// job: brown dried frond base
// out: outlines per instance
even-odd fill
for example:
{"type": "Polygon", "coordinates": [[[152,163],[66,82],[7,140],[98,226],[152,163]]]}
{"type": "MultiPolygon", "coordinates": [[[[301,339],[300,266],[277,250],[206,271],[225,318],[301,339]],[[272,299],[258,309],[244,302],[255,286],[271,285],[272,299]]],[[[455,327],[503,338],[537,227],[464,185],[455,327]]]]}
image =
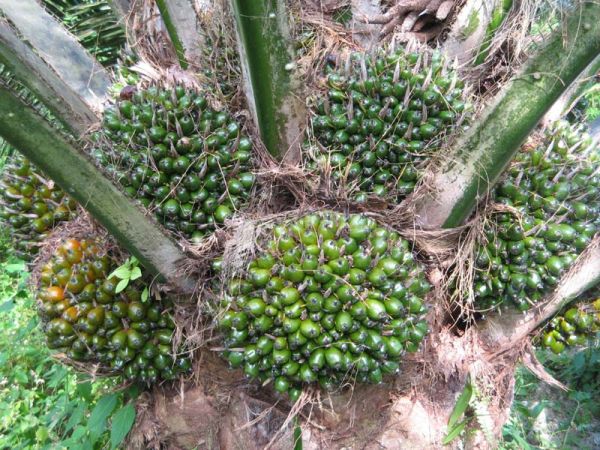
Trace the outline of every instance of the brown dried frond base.
{"type": "Polygon", "coordinates": [[[305,2],[295,2],[291,7],[294,18],[292,34],[298,48],[297,63],[305,85],[310,86],[314,83],[318,74],[322,73],[324,66],[340,55],[353,51],[361,50],[360,44],[354,39],[353,32],[334,19],[334,13],[347,6],[347,1],[318,2],[303,1],[305,2]]]}
{"type": "Polygon", "coordinates": [[[176,386],[158,386],[148,395],[143,398],[142,404],[138,406],[138,420],[128,439],[133,448],[178,448],[182,446],[189,448],[266,448],[281,449],[288,448],[291,440],[292,427],[286,419],[289,409],[274,397],[267,394],[256,385],[247,383],[240,371],[228,370],[225,363],[210,349],[200,351],[194,367],[195,379],[191,384],[176,386]],[[278,432],[280,438],[272,440],[278,432]]]}
{"type": "Polygon", "coordinates": [[[436,38],[444,28],[446,20],[451,20],[453,15],[458,9],[461,0],[395,0],[383,15],[363,19],[370,23],[383,24],[380,34],[380,38],[385,39],[393,36],[401,42],[409,41],[414,39],[424,43],[436,38]]]}
{"type": "Polygon", "coordinates": [[[131,45],[136,49],[136,53],[144,60],[148,62],[149,69],[159,72],[163,72],[165,67],[179,66],[175,50],[171,42],[166,29],[163,23],[156,3],[152,0],[132,0],[130,7],[130,13],[125,24],[128,37],[131,45]]]}
{"type": "MultiPolygon", "coordinates": [[[[73,360],[63,353],[53,353],[52,357],[63,364],[73,368],[78,373],[87,375],[93,380],[101,378],[106,378],[116,376],[115,372],[110,370],[98,363],[88,361],[82,362],[73,360]]],[[[123,386],[129,385],[130,383],[124,381],[123,386]]]]}

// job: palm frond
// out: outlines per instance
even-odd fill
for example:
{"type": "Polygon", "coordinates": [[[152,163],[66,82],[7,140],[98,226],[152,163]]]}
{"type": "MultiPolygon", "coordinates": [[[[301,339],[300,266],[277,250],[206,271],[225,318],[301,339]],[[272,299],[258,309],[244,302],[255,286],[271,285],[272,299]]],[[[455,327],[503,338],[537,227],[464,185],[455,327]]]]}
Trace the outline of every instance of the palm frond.
{"type": "Polygon", "coordinates": [[[44,6],[62,22],[65,26],[94,57],[103,65],[112,65],[116,63],[120,52],[126,40],[124,31],[106,0],[43,0],[44,6]]]}

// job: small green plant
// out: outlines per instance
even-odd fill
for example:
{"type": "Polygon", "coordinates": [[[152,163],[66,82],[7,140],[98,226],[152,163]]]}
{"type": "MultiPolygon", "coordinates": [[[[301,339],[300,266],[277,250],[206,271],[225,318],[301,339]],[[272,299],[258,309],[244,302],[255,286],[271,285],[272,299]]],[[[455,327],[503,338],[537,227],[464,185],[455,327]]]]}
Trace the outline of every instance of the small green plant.
{"type": "MultiPolygon", "coordinates": [[[[115,293],[119,293],[125,290],[131,281],[137,280],[142,277],[142,272],[137,258],[133,256],[129,258],[120,266],[111,273],[108,278],[114,277],[120,279],[115,289],[115,293]]],[[[146,285],[141,295],[142,302],[146,302],[149,297],[149,291],[146,285]]]]}
{"type": "Polygon", "coordinates": [[[503,441],[500,445],[500,450],[559,449],[569,448],[588,449],[598,448],[593,436],[600,431],[600,408],[596,399],[600,396],[600,349],[597,344],[579,351],[570,350],[557,355],[548,350],[537,351],[538,358],[555,378],[566,384],[570,390],[566,392],[546,386],[524,367],[519,368],[516,374],[515,396],[511,416],[503,429],[503,441]]]}
{"type": "Polygon", "coordinates": [[[571,123],[591,123],[600,117],[600,83],[596,82],[596,77],[593,77],[587,81],[583,87],[581,92],[576,99],[574,104],[566,117],[571,123]]]}
{"type": "Polygon", "coordinates": [[[458,399],[448,421],[448,433],[442,441],[443,446],[451,443],[454,439],[460,435],[470,421],[470,417],[466,416],[467,409],[473,397],[473,386],[470,380],[467,380],[465,387],[458,399]]]}

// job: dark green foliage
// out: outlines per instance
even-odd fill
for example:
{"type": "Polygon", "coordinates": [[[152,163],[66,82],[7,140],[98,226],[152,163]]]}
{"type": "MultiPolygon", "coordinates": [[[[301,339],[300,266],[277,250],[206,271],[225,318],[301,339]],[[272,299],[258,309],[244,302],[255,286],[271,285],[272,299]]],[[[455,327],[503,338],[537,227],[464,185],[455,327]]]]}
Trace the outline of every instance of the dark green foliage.
{"type": "Polygon", "coordinates": [[[499,450],[530,450],[571,449],[592,450],[598,448],[598,433],[600,429],[600,405],[598,401],[600,394],[600,348],[595,341],[594,345],[576,351],[568,350],[557,355],[549,351],[544,350],[536,352],[537,357],[550,374],[569,388],[566,392],[549,386],[526,368],[520,366],[516,373],[515,394],[510,418],[503,429],[503,441],[499,446],[499,450]]]}
{"type": "Polygon", "coordinates": [[[564,123],[560,123],[549,132],[542,142],[531,149],[519,153],[504,179],[493,192],[493,199],[499,205],[490,216],[485,227],[485,239],[478,248],[475,262],[477,267],[475,287],[477,306],[484,309],[502,304],[512,303],[521,310],[527,309],[555,286],[573,262],[600,229],[600,153],[592,141],[577,128],[570,127],[564,123]]]}
{"type": "Polygon", "coordinates": [[[597,76],[591,81],[590,81],[577,102],[568,114],[567,119],[572,123],[582,123],[595,121],[600,115],[600,84],[597,76]]]}
{"type": "Polygon", "coordinates": [[[114,107],[107,109],[94,157],[118,179],[127,193],[139,199],[143,205],[151,209],[168,230],[179,233],[189,239],[199,239],[221,224],[247,203],[255,178],[251,171],[252,143],[242,132],[239,124],[229,113],[213,109],[202,94],[178,86],[173,89],[153,87],[132,93],[129,99],[121,99],[114,107]]]}
{"type": "Polygon", "coordinates": [[[119,56],[119,51],[125,43],[125,32],[122,24],[118,24],[114,13],[106,0],[43,0],[43,3],[49,11],[53,13],[90,53],[103,65],[111,65],[116,63],[119,56]]]}
{"type": "Polygon", "coordinates": [[[308,169],[331,177],[339,195],[349,197],[364,203],[370,193],[383,198],[400,199],[411,193],[421,176],[423,168],[441,144],[441,138],[457,125],[464,111],[464,85],[455,72],[447,70],[446,63],[439,53],[421,52],[409,52],[399,49],[395,51],[380,51],[374,55],[354,54],[344,67],[331,69],[327,79],[327,97],[318,99],[313,109],[312,130],[318,144],[305,147],[305,161],[308,169]]]}
{"type": "Polygon", "coordinates": [[[226,310],[220,320],[220,326],[225,334],[225,346],[229,349],[223,354],[234,368],[241,367],[250,378],[273,379],[275,390],[288,393],[293,401],[298,397],[302,385],[318,381],[324,389],[335,389],[352,378],[360,382],[380,383],[384,374],[398,373],[404,351],[415,352],[428,331],[423,300],[430,288],[420,264],[415,261],[409,242],[365,216],[323,212],[308,215],[289,223],[276,226],[262,252],[249,264],[246,275],[229,281],[222,303],[226,310]]]}

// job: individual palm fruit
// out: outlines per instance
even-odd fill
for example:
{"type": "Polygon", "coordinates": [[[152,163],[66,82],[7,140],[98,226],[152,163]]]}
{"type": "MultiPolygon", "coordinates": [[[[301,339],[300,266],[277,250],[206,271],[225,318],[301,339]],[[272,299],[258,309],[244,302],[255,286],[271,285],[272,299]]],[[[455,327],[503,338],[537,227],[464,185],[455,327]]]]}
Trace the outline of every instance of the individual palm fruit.
{"type": "Polygon", "coordinates": [[[324,176],[330,175],[339,195],[347,195],[357,201],[366,201],[369,194],[397,201],[411,193],[421,176],[422,170],[441,143],[441,138],[459,123],[465,109],[463,82],[457,78],[457,74],[446,69],[446,63],[439,52],[407,52],[403,49],[378,51],[375,55],[355,54],[350,58],[344,68],[331,70],[327,78],[327,96],[318,100],[313,110],[312,129],[317,142],[305,148],[304,155],[308,170],[320,172],[324,176]]]}
{"type": "Polygon", "coordinates": [[[592,140],[577,127],[572,127],[561,121],[551,129],[540,144],[520,152],[511,165],[504,178],[493,192],[493,200],[502,205],[486,219],[485,238],[479,245],[476,254],[477,269],[474,288],[478,306],[485,309],[501,304],[513,304],[521,310],[526,310],[554,287],[573,262],[600,229],[600,151],[592,140]]]}
{"type": "Polygon", "coordinates": [[[131,281],[123,291],[119,292],[118,285],[119,280],[109,276],[117,266],[96,241],[68,239],[58,248],[53,257],[41,270],[39,288],[37,294],[39,313],[42,318],[49,348],[64,352],[71,360],[96,364],[104,371],[114,375],[123,374],[126,378],[150,384],[159,379],[170,380],[191,368],[189,358],[173,354],[172,338],[174,331],[174,323],[168,311],[169,301],[143,300],[142,295],[145,285],[141,280],[131,281]]]}
{"type": "Polygon", "coordinates": [[[15,154],[10,163],[4,168],[0,182],[0,220],[4,221],[8,226],[19,257],[25,260],[31,260],[38,251],[40,243],[57,224],[70,220],[75,214],[77,204],[50,180],[44,177],[39,170],[25,158],[15,154]]]}
{"type": "Polygon", "coordinates": [[[587,344],[590,340],[595,338],[600,335],[600,289],[597,288],[587,293],[579,300],[576,305],[566,307],[563,311],[552,318],[545,326],[539,337],[539,342],[543,348],[547,348],[551,350],[555,353],[560,353],[567,347],[579,346],[587,344]]]}
{"type": "Polygon", "coordinates": [[[248,137],[244,136],[234,118],[226,112],[214,110],[201,93],[178,86],[172,89],[154,86],[144,90],[130,92],[129,99],[121,98],[114,107],[107,109],[104,118],[102,136],[94,153],[100,164],[112,172],[124,187],[125,191],[136,198],[153,211],[166,228],[190,239],[200,238],[222,223],[247,202],[255,178],[251,171],[252,144],[248,137]]]}
{"type": "Polygon", "coordinates": [[[318,382],[324,387],[340,386],[344,381],[353,378],[360,382],[380,382],[382,375],[397,372],[404,352],[416,352],[428,330],[424,297],[431,288],[420,265],[415,260],[409,242],[364,215],[345,215],[334,212],[313,213],[290,222],[275,226],[264,248],[250,264],[244,277],[232,279],[226,286],[223,299],[224,312],[220,320],[220,327],[223,331],[226,350],[224,356],[234,368],[242,368],[248,377],[274,381],[275,390],[297,395],[302,384],[318,382]]]}

